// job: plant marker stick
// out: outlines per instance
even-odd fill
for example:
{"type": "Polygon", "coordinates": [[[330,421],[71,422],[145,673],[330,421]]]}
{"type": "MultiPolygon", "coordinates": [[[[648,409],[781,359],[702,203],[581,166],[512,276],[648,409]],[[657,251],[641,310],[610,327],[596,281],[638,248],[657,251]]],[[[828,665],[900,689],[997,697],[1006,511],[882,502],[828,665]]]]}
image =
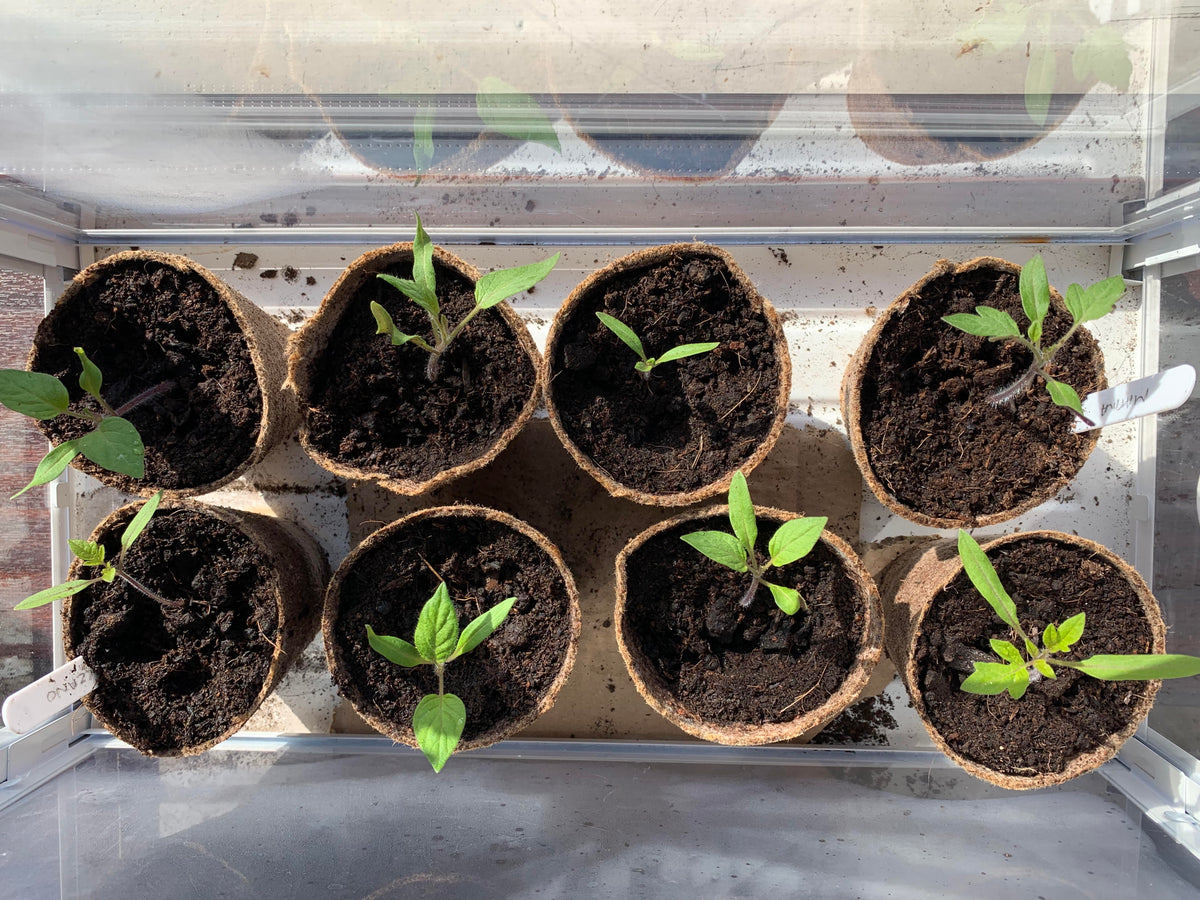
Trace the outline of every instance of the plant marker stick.
{"type": "Polygon", "coordinates": [[[77,657],[11,695],[3,702],[2,713],[4,723],[13,733],[20,734],[27,733],[89,693],[96,687],[96,675],[81,657],[77,657]]]}
{"type": "Polygon", "coordinates": [[[1106,390],[1090,394],[1081,401],[1084,414],[1095,422],[1095,426],[1089,426],[1077,418],[1073,430],[1077,433],[1155,413],[1170,411],[1183,404],[1189,397],[1195,385],[1196,371],[1191,365],[1183,364],[1144,378],[1114,386],[1106,390]]]}

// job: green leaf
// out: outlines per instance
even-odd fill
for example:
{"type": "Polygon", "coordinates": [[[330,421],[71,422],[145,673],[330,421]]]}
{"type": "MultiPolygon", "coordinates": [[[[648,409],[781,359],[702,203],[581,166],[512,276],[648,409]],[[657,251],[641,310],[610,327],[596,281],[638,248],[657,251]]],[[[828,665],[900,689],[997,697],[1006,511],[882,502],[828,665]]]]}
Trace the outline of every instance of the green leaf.
{"type": "Polygon", "coordinates": [[[976,314],[964,313],[953,314],[943,317],[943,321],[963,331],[976,336],[994,338],[1020,337],[1021,333],[1016,323],[1008,313],[985,306],[976,306],[976,314]]]}
{"type": "Polygon", "coordinates": [[[958,535],[958,551],[964,570],[975,587],[988,602],[999,617],[1019,634],[1023,633],[1018,620],[1015,604],[1004,588],[994,568],[977,542],[965,531],[960,529],[958,535]]]}
{"type": "Polygon", "coordinates": [[[144,503],[122,533],[121,544],[122,551],[128,550],[145,529],[156,512],[162,499],[163,492],[160,490],[144,503]]]}
{"type": "Polygon", "coordinates": [[[414,161],[419,178],[427,169],[435,154],[435,148],[433,138],[433,124],[436,111],[432,108],[422,108],[414,115],[413,129],[414,143],[413,147],[414,161]]]}
{"type": "Polygon", "coordinates": [[[440,772],[451,755],[457,747],[465,724],[465,705],[455,694],[434,695],[423,696],[415,709],[413,717],[413,729],[418,745],[435,771],[440,772]]]}
{"type": "Polygon", "coordinates": [[[719,342],[703,342],[701,343],[692,343],[681,345],[667,351],[657,358],[656,365],[708,352],[715,349],[719,346],[719,342]]]}
{"type": "Polygon", "coordinates": [[[1056,675],[1048,662],[1043,659],[1037,659],[1033,660],[1034,667],[1045,677],[1051,679],[1056,679],[1056,675]]]}
{"type": "Polygon", "coordinates": [[[101,573],[100,579],[106,583],[111,583],[115,580],[117,573],[116,568],[111,564],[105,564],[105,565],[101,573]]]}
{"type": "Polygon", "coordinates": [[[78,451],[98,466],[137,479],[144,477],[144,445],[135,427],[123,417],[110,416],[101,420],[95,429],[77,440],[78,451]]]}
{"type": "Polygon", "coordinates": [[[562,254],[556,253],[551,257],[536,263],[518,267],[496,271],[484,275],[477,281],[475,290],[476,306],[481,310],[491,308],[510,297],[527,290],[541,281],[553,270],[562,254]]]}
{"type": "Polygon", "coordinates": [[[437,316],[440,312],[440,305],[434,293],[430,290],[413,281],[403,279],[384,273],[378,273],[377,277],[385,281],[400,291],[407,297],[432,316],[437,316]]]}
{"type": "Polygon", "coordinates": [[[728,494],[730,522],[734,533],[748,553],[754,553],[755,544],[757,539],[757,523],[745,476],[738,470],[733,476],[728,494]]]}
{"type": "Polygon", "coordinates": [[[84,565],[93,566],[104,564],[105,559],[105,550],[103,546],[91,541],[70,539],[68,544],[71,551],[84,565]]]}
{"type": "Polygon", "coordinates": [[[1020,270],[1019,289],[1023,307],[1031,326],[1030,340],[1036,341],[1032,334],[1032,326],[1038,326],[1039,336],[1042,323],[1050,307],[1050,290],[1043,259],[1040,255],[1036,255],[1020,270]]]}
{"type": "Polygon", "coordinates": [[[424,228],[419,215],[415,215],[416,221],[413,251],[413,280],[422,290],[426,299],[432,301],[432,309],[425,307],[432,315],[436,315],[440,312],[436,296],[436,280],[433,263],[433,243],[424,228]]]}
{"type": "Polygon", "coordinates": [[[376,334],[386,334],[390,336],[396,331],[396,327],[390,314],[382,305],[375,301],[370,301],[370,308],[377,325],[377,330],[376,334]]]}
{"type": "Polygon", "coordinates": [[[82,366],[82,370],[79,380],[79,385],[82,390],[99,400],[103,379],[99,369],[87,356],[82,347],[74,347],[74,351],[79,358],[82,366]]]}
{"type": "Polygon", "coordinates": [[[1073,283],[1068,286],[1064,299],[1065,305],[1072,316],[1074,323],[1080,323],[1084,320],[1082,318],[1084,311],[1084,290],[1079,284],[1073,283]]]}
{"type": "Polygon", "coordinates": [[[784,566],[803,558],[813,549],[820,537],[828,521],[828,517],[802,517],[783,523],[775,532],[767,545],[770,556],[769,566],[784,566]]]}
{"type": "Polygon", "coordinates": [[[1120,276],[1113,276],[1087,288],[1083,293],[1082,314],[1079,321],[1085,322],[1097,320],[1109,314],[1113,309],[1118,299],[1123,295],[1125,288],[1124,279],[1120,276]]]}
{"type": "Polygon", "coordinates": [[[715,562],[737,572],[747,571],[747,553],[739,540],[731,534],[717,531],[700,531],[681,536],[682,540],[715,562]]]}
{"type": "Polygon", "coordinates": [[[1030,119],[1039,126],[1046,124],[1056,79],[1056,60],[1053,46],[1046,44],[1033,44],[1030,48],[1025,84],[1025,107],[1030,119]]]}
{"type": "Polygon", "coordinates": [[[376,634],[369,624],[366,628],[370,647],[391,662],[404,667],[413,667],[424,664],[431,664],[433,660],[423,658],[414,645],[398,637],[376,634]]]}
{"type": "Polygon", "coordinates": [[[1025,662],[1018,649],[1011,642],[997,639],[990,639],[990,644],[992,651],[996,653],[1000,658],[1013,665],[1019,666],[1023,666],[1025,662]]]}
{"type": "Polygon", "coordinates": [[[641,340],[632,329],[616,318],[603,312],[597,312],[596,315],[603,325],[619,338],[622,342],[637,354],[642,361],[648,364],[647,368],[635,367],[640,371],[649,371],[652,366],[647,359],[641,340]]]}
{"type": "Polygon", "coordinates": [[[1194,676],[1200,674],[1200,657],[1176,654],[1117,655],[1112,654],[1099,654],[1070,665],[1095,678],[1112,681],[1166,679],[1194,676]]]}
{"type": "Polygon", "coordinates": [[[650,373],[653,369],[657,361],[651,357],[650,359],[637,361],[634,365],[635,370],[644,373],[650,373]]]}
{"type": "Polygon", "coordinates": [[[779,608],[787,615],[793,615],[799,610],[801,603],[799,591],[769,582],[763,582],[767,586],[779,608]]]}
{"type": "Polygon", "coordinates": [[[510,597],[493,607],[487,610],[471,621],[462,632],[453,655],[455,657],[461,656],[471,651],[495,631],[506,619],[516,601],[516,597],[510,597]]]}
{"type": "Polygon", "coordinates": [[[1078,81],[1084,81],[1092,74],[1100,81],[1110,85],[1120,91],[1128,90],[1133,67],[1127,46],[1120,30],[1111,25],[1100,25],[1085,32],[1083,38],[1073,52],[1072,57],[1073,74],[1078,81]]]}
{"type": "Polygon", "coordinates": [[[92,584],[95,580],[72,580],[36,593],[25,599],[15,606],[13,610],[23,610],[35,608],[75,594],[92,584]]]}
{"type": "Polygon", "coordinates": [[[976,662],[974,666],[974,671],[962,682],[961,689],[967,692],[980,695],[996,695],[1008,690],[1015,700],[1019,698],[1028,682],[1028,671],[1022,666],[1015,666],[1003,663],[976,662]],[[1019,693],[1013,694],[1014,689],[1019,693]]]}
{"type": "Polygon", "coordinates": [[[423,658],[439,663],[445,663],[454,652],[459,636],[457,615],[446,585],[443,581],[421,610],[414,635],[414,644],[418,652],[423,658]]]}
{"type": "Polygon", "coordinates": [[[493,75],[480,80],[476,97],[476,107],[479,117],[496,132],[515,139],[536,142],[561,153],[560,143],[551,121],[532,96],[517,91],[514,86],[493,75]]]}
{"type": "Polygon", "coordinates": [[[33,478],[28,484],[9,499],[14,499],[33,487],[53,481],[70,463],[79,454],[78,439],[64,442],[51,449],[42,459],[37,466],[33,478]]]}
{"type": "Polygon", "coordinates": [[[1076,391],[1069,385],[1047,377],[1046,381],[1047,389],[1051,398],[1056,405],[1071,409],[1080,414],[1083,412],[1080,399],[1076,391]]]}
{"type": "Polygon", "coordinates": [[[1058,643],[1061,648],[1060,652],[1064,652],[1082,637],[1085,626],[1086,614],[1082,612],[1063,622],[1058,628],[1058,643]]]}
{"type": "Polygon", "coordinates": [[[41,420],[53,418],[69,409],[69,395],[65,386],[56,378],[47,374],[21,370],[5,369],[0,371],[0,403],[15,412],[41,420]]]}

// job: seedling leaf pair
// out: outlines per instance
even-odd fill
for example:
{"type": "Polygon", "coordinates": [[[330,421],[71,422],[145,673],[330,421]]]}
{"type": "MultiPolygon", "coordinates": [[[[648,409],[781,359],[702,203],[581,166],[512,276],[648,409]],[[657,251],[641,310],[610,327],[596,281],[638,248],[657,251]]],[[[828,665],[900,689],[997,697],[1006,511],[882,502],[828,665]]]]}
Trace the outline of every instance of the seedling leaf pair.
{"type": "Polygon", "coordinates": [[[1054,667],[1072,668],[1099,679],[1116,681],[1176,678],[1200,674],[1200,658],[1175,654],[1098,654],[1082,660],[1059,659],[1056,655],[1068,653],[1084,634],[1087,614],[1081,612],[1058,624],[1048,623],[1042,631],[1042,646],[1040,650],[1020,624],[1015,606],[986,555],[970,535],[960,529],[958,539],[959,555],[968,578],[1003,622],[1011,628],[1025,648],[1025,655],[1012,642],[993,638],[988,643],[1001,662],[976,662],[972,673],[961,684],[962,691],[983,695],[993,695],[1007,691],[1014,700],[1023,696],[1034,677],[1056,678],[1054,667]]]}
{"type": "Polygon", "coordinates": [[[85,566],[102,567],[99,575],[90,579],[72,580],[36,593],[26,598],[15,606],[15,610],[32,609],[76,594],[93,584],[102,581],[108,583],[119,577],[153,599],[166,606],[181,606],[183,601],[169,601],[150,590],[124,570],[125,555],[150,522],[163,497],[160,490],[144,503],[122,532],[119,556],[115,562],[106,560],[106,554],[103,546],[91,541],[73,539],[68,541],[69,549],[85,566]]]}
{"type": "Polygon", "coordinates": [[[755,548],[758,535],[757,521],[745,477],[739,470],[732,478],[728,497],[730,522],[733,534],[716,531],[701,531],[683,535],[681,539],[713,561],[736,572],[750,572],[753,579],[741,602],[742,606],[749,606],[758,585],[767,587],[778,607],[788,615],[793,615],[802,607],[807,610],[807,604],[796,589],[769,581],[763,575],[768,569],[787,565],[805,557],[817,543],[827,523],[827,517],[803,517],[790,520],[780,525],[768,542],[768,561],[760,563],[755,548]]]}
{"type": "Polygon", "coordinates": [[[602,324],[638,355],[639,361],[633,365],[636,370],[647,376],[657,365],[712,351],[719,346],[719,342],[705,342],[684,344],[668,350],[657,357],[647,357],[641,339],[631,328],[613,316],[597,311],[596,315],[602,324]]]}
{"type": "Polygon", "coordinates": [[[995,392],[989,400],[994,404],[1008,402],[1016,397],[1034,377],[1041,376],[1053,403],[1069,409],[1089,426],[1096,424],[1084,415],[1079,395],[1073,387],[1050,376],[1046,369],[1056,354],[1084,323],[1099,319],[1111,312],[1124,290],[1124,280],[1118,275],[1086,288],[1074,283],[1067,288],[1065,305],[1072,318],[1072,325],[1061,338],[1049,346],[1043,346],[1043,327],[1051,305],[1051,295],[1043,259],[1038,254],[1022,268],[1019,283],[1020,295],[1028,326],[1024,335],[1014,319],[1005,311],[977,305],[975,313],[958,313],[943,317],[943,321],[967,333],[992,340],[1011,340],[1025,347],[1031,354],[1031,365],[1015,382],[995,392]]]}
{"type": "Polygon", "coordinates": [[[393,663],[408,668],[424,665],[433,665],[438,676],[439,693],[423,696],[414,711],[413,728],[418,745],[435,771],[439,773],[458,744],[465,725],[466,711],[461,699],[444,691],[444,666],[473,650],[503,624],[516,601],[515,597],[508,598],[476,617],[460,633],[457,614],[444,581],[421,609],[411,643],[401,638],[376,634],[370,625],[366,626],[368,641],[372,649],[393,663]]]}
{"type": "Polygon", "coordinates": [[[80,453],[101,468],[134,478],[144,478],[144,445],[135,427],[112,409],[100,394],[103,380],[100,370],[87,356],[83,349],[76,347],[75,351],[81,362],[80,388],[95,399],[101,407],[103,415],[89,411],[71,412],[68,389],[56,378],[47,374],[20,370],[0,370],[0,404],[18,413],[40,420],[48,420],[64,414],[94,423],[95,429],[79,438],[62,442],[50,450],[39,462],[30,483],[15,494],[13,499],[33,487],[54,481],[80,453]]]}
{"type": "Polygon", "coordinates": [[[492,308],[508,298],[532,287],[544,279],[559,261],[560,253],[537,263],[488,273],[479,278],[475,286],[475,304],[457,324],[453,324],[446,318],[436,294],[436,279],[433,261],[433,245],[417,215],[415,238],[413,244],[413,279],[404,279],[381,272],[376,276],[393,286],[423,310],[428,316],[433,334],[433,343],[418,335],[407,334],[399,330],[387,310],[379,303],[371,301],[370,308],[376,323],[376,334],[388,335],[393,345],[398,346],[411,343],[432,354],[427,372],[431,380],[436,376],[438,359],[478,312],[492,308]]]}

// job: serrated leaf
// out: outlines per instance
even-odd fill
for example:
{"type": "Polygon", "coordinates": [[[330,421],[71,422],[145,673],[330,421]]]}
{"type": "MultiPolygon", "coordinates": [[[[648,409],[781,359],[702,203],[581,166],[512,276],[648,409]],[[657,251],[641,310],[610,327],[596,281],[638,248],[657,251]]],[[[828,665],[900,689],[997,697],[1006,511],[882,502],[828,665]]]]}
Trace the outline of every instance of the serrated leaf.
{"type": "Polygon", "coordinates": [[[72,580],[36,593],[23,600],[15,606],[13,610],[24,610],[39,607],[75,594],[92,584],[93,580],[72,580]]]}
{"type": "Polygon", "coordinates": [[[1030,47],[1025,84],[1025,107],[1030,119],[1039,126],[1046,124],[1056,79],[1056,60],[1054,48],[1047,44],[1035,44],[1030,47]]]}
{"type": "Polygon", "coordinates": [[[701,342],[681,345],[667,351],[657,358],[656,365],[708,352],[715,349],[719,346],[719,342],[701,342]]]}
{"type": "Polygon", "coordinates": [[[943,321],[967,333],[981,337],[992,337],[999,338],[1020,336],[1021,332],[1012,317],[1005,312],[980,305],[975,314],[965,313],[953,314],[943,317],[943,321]]]}
{"type": "Polygon", "coordinates": [[[1058,627],[1058,642],[1064,653],[1068,649],[1082,637],[1085,628],[1086,614],[1082,612],[1069,618],[1058,627]]]}
{"type": "Polygon", "coordinates": [[[459,638],[453,657],[461,656],[471,651],[495,631],[505,621],[516,601],[516,597],[510,597],[476,617],[463,630],[459,638]]]}
{"type": "Polygon", "coordinates": [[[1029,682],[1029,675],[1027,669],[1023,668],[1019,670],[1020,676],[1014,676],[1014,683],[1008,687],[1008,692],[1011,698],[1018,701],[1026,693],[1029,682]]]}
{"type": "Polygon", "coordinates": [[[121,548],[125,552],[131,547],[147,526],[156,512],[163,497],[161,489],[145,502],[134,517],[126,527],[121,536],[121,548]]]}
{"type": "Polygon", "coordinates": [[[1031,326],[1036,325],[1040,327],[1050,307],[1050,290],[1043,259],[1040,255],[1035,255],[1021,270],[1019,281],[1019,289],[1023,308],[1031,326]]]}
{"type": "Polygon", "coordinates": [[[1113,681],[1167,679],[1200,675],[1200,657],[1177,654],[1156,654],[1134,655],[1099,654],[1071,665],[1094,678],[1113,681]]]}
{"type": "Polygon", "coordinates": [[[446,584],[441,582],[434,594],[422,608],[414,634],[414,644],[418,652],[423,658],[439,663],[447,661],[453,653],[457,644],[459,633],[457,615],[446,584]]]}
{"type": "Polygon", "coordinates": [[[1084,313],[1084,290],[1079,284],[1073,283],[1068,286],[1064,299],[1065,305],[1071,315],[1074,322],[1079,323],[1083,321],[1082,317],[1084,313]]]}
{"type": "Polygon", "coordinates": [[[1033,662],[1034,667],[1045,677],[1049,679],[1056,679],[1056,675],[1048,662],[1042,659],[1035,659],[1033,662]]]}
{"type": "Polygon", "coordinates": [[[734,533],[748,553],[754,553],[755,544],[757,539],[757,522],[745,477],[739,469],[732,478],[728,496],[730,522],[734,533]]]}
{"type": "Polygon", "coordinates": [[[495,76],[487,76],[479,82],[476,98],[476,107],[479,117],[496,132],[515,139],[536,142],[561,153],[561,146],[551,121],[532,96],[518,91],[510,84],[495,76]]]}
{"type": "Polygon", "coordinates": [[[810,552],[819,540],[828,521],[828,517],[801,517],[782,524],[771,537],[768,546],[771,566],[784,566],[803,558],[810,552]]]}
{"type": "Polygon", "coordinates": [[[435,110],[431,108],[422,108],[415,114],[413,124],[413,136],[414,140],[413,149],[415,167],[419,178],[426,171],[435,154],[435,148],[433,138],[433,124],[435,117],[435,110]]]}
{"type": "Polygon", "coordinates": [[[771,593],[777,606],[787,615],[793,615],[799,610],[801,603],[799,592],[794,589],[768,582],[764,582],[771,593]]]}
{"type": "Polygon", "coordinates": [[[1080,321],[1085,322],[1097,320],[1109,314],[1113,309],[1117,301],[1123,294],[1125,290],[1124,279],[1120,276],[1113,276],[1089,287],[1083,291],[1083,309],[1080,321]]]}
{"type": "MultiPolygon", "coordinates": [[[[615,335],[628,347],[636,353],[642,361],[648,363],[642,342],[634,331],[614,316],[601,312],[597,312],[596,316],[603,325],[615,335]]],[[[649,371],[649,367],[644,369],[639,368],[639,371],[649,371]]]]}
{"type": "Polygon", "coordinates": [[[440,305],[434,293],[414,281],[399,278],[386,273],[378,273],[377,277],[385,281],[397,289],[431,316],[437,316],[440,312],[440,305]]]}
{"type": "Polygon", "coordinates": [[[483,276],[477,281],[475,291],[476,305],[480,310],[491,308],[510,297],[527,290],[541,281],[553,270],[562,254],[556,252],[553,256],[541,261],[523,266],[491,272],[483,276]]]}
{"type": "Polygon", "coordinates": [[[1023,666],[1025,662],[1018,649],[1009,641],[997,639],[991,639],[989,641],[991,648],[997,655],[1010,664],[1018,666],[1023,666]]]}
{"type": "Polygon", "coordinates": [[[717,531],[702,531],[680,536],[682,540],[715,562],[737,572],[747,571],[747,554],[740,541],[733,535],[717,531]]]}
{"type": "Polygon", "coordinates": [[[103,546],[91,541],[71,539],[67,542],[72,553],[85,565],[94,566],[103,564],[105,560],[105,550],[103,546]]]}
{"type": "Polygon", "coordinates": [[[1003,586],[994,568],[977,542],[965,531],[960,529],[958,535],[958,551],[965,571],[973,585],[988,602],[999,617],[1017,633],[1022,633],[1017,616],[1015,604],[1003,586]]]}
{"type": "Polygon", "coordinates": [[[105,564],[101,574],[100,579],[106,583],[111,583],[115,580],[117,573],[116,568],[110,564],[105,564]]]}
{"type": "Polygon", "coordinates": [[[413,729],[418,745],[435,771],[440,772],[451,755],[457,747],[465,724],[465,705],[455,694],[434,695],[423,696],[416,707],[413,717],[413,729]]]}
{"type": "Polygon", "coordinates": [[[1053,624],[1048,624],[1043,631],[1042,638],[1042,642],[1045,649],[1051,652],[1061,652],[1059,644],[1060,638],[1057,627],[1053,624]]]}
{"type": "Polygon", "coordinates": [[[414,645],[398,637],[376,634],[370,625],[366,625],[369,644],[372,649],[393,663],[405,667],[413,667],[424,664],[429,664],[434,661],[423,658],[414,645]]]}
{"type": "Polygon", "coordinates": [[[0,403],[14,412],[41,420],[54,418],[69,408],[69,395],[65,386],[56,378],[47,374],[21,370],[3,369],[0,373],[0,403]]]}
{"type": "Polygon", "coordinates": [[[80,453],[97,465],[105,469],[137,479],[144,477],[144,445],[135,427],[125,418],[110,416],[101,420],[95,429],[77,440],[77,446],[80,453]]]}
{"type": "Polygon", "coordinates": [[[82,347],[73,347],[74,352],[79,357],[82,367],[82,371],[78,381],[81,389],[95,398],[100,400],[100,393],[103,381],[102,375],[98,367],[87,357],[86,353],[82,347]]]}
{"type": "Polygon", "coordinates": [[[1076,391],[1069,385],[1050,378],[1046,378],[1047,389],[1053,402],[1058,406],[1071,409],[1080,414],[1083,412],[1080,399],[1076,391]]]}
{"type": "Polygon", "coordinates": [[[961,684],[961,689],[967,692],[980,695],[996,695],[1013,688],[1023,680],[1026,685],[1028,680],[1027,672],[1024,668],[1002,663],[976,662],[973,671],[961,684]]]}
{"type": "Polygon", "coordinates": [[[14,499],[35,486],[42,485],[54,480],[70,463],[79,454],[78,439],[64,442],[51,449],[40,461],[29,484],[13,495],[10,499],[14,499]]]}
{"type": "Polygon", "coordinates": [[[655,359],[651,358],[646,360],[640,360],[634,363],[634,370],[645,373],[650,373],[656,363],[655,359]]]}

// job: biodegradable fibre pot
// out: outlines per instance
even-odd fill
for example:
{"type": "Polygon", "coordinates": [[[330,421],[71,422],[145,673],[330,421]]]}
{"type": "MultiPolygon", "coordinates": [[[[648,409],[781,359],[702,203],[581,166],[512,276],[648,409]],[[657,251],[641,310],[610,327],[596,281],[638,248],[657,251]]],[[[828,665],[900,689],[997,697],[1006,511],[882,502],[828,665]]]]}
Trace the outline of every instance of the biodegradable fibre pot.
{"type": "MultiPolygon", "coordinates": [[[[318,311],[292,340],[289,379],[298,394],[302,417],[299,437],[305,449],[321,466],[345,478],[374,481],[406,495],[419,494],[486,465],[497,456],[533,415],[540,395],[540,357],[527,329],[507,301],[478,314],[445,351],[432,379],[427,371],[429,353],[414,345],[395,346],[378,331],[369,304],[374,300],[387,309],[399,331],[431,337],[427,313],[376,274],[385,273],[408,279],[412,277],[412,242],[368,251],[349,266],[326,295],[318,311]]],[[[435,246],[433,256],[439,302],[451,323],[457,323],[474,305],[474,287],[480,272],[459,258],[435,246]]]]}
{"type": "Polygon", "coordinates": [[[505,622],[476,648],[444,667],[445,692],[456,694],[466,706],[466,722],[458,751],[488,746],[520,731],[552,707],[573,666],[581,628],[578,594],[573,579],[558,550],[538,531],[507,514],[478,506],[453,506],[421,510],[379,529],[354,548],[337,570],[327,591],[322,626],[328,663],[340,692],[373,728],[397,741],[417,747],[412,725],[413,712],[423,695],[437,693],[438,678],[432,665],[404,668],[389,661],[369,647],[366,629],[411,641],[421,609],[443,580],[455,605],[461,629],[479,614],[510,597],[518,598],[505,622]]]}
{"type": "MultiPolygon", "coordinates": [[[[976,658],[1000,661],[990,650],[990,638],[1021,642],[978,593],[963,570],[953,539],[910,551],[888,567],[881,580],[887,650],[908,689],[915,708],[936,746],[972,775],[1009,789],[1033,789],[1059,784],[1095,768],[1112,758],[1148,713],[1161,681],[1102,681],[1066,668],[1056,668],[1056,678],[1031,683],[1024,697],[972,695],[960,689],[976,658]]],[[[1017,607],[1019,622],[1039,643],[1041,630],[1081,612],[1086,614],[1085,632],[1065,659],[1083,659],[1098,653],[1163,653],[1165,648],[1165,628],[1157,602],[1137,572],[1112,552],[1089,540],[1051,530],[1008,535],[981,545],[1017,607]]]]}
{"type": "Polygon", "coordinates": [[[678,244],[649,248],[624,257],[590,275],[568,297],[550,326],[544,362],[546,404],[552,425],[570,455],[612,495],[651,505],[683,506],[725,491],[736,470],[747,474],[764,459],[784,429],[791,382],[791,363],[780,319],[728,252],[702,244],[678,244]],[[605,311],[631,328],[640,337],[646,353],[653,358],[681,344],[719,341],[719,347],[711,352],[657,365],[647,377],[633,368],[638,356],[595,317],[605,311]]]}
{"type": "MultiPolygon", "coordinates": [[[[1001,309],[1026,324],[1019,293],[1020,265],[984,256],[958,265],[943,259],[924,277],[898,297],[876,320],[843,375],[840,405],[855,459],[870,489],[887,509],[916,523],[937,528],[978,527],[1007,521],[1049,500],[1076,475],[1098,442],[1098,430],[1073,434],[1074,413],[1053,403],[1040,376],[1009,404],[992,404],[989,396],[1018,379],[1029,365],[1029,352],[1012,341],[992,341],[966,334],[941,320],[948,313],[973,312],[978,304],[1001,309]]],[[[1056,355],[1048,368],[1054,377],[1073,386],[1081,397],[1107,387],[1102,353],[1094,337],[1081,327],[1056,355]]],[[[1052,305],[1045,321],[1044,344],[1049,345],[1067,331],[1072,321],[1058,292],[1051,289],[1052,305]]]]}
{"type": "MultiPolygon", "coordinates": [[[[79,272],[38,328],[27,368],[59,377],[67,388],[74,408],[100,409],[79,387],[80,363],[72,348],[82,346],[104,376],[101,394],[109,405],[135,426],[145,446],[145,475],[141,480],[103,470],[78,455],[72,465],[121,491],[148,496],[161,489],[168,498],[208,493],[242,474],[294,431],[297,420],[294,396],[285,389],[287,328],[200,265],[184,257],[150,251],[126,251],[106,258],[79,272]]],[[[62,416],[38,424],[54,444],[81,436],[94,427],[78,419],[62,416]]]]}
{"type": "MultiPolygon", "coordinates": [[[[740,605],[751,575],[726,569],[683,542],[681,536],[700,530],[729,530],[728,507],[713,507],[672,518],[648,529],[626,545],[617,558],[614,626],[621,655],[638,691],[653,709],[689,734],[715,743],[739,745],[765,744],[812,735],[859,698],[881,656],[883,642],[880,598],[870,575],[849,545],[826,528],[813,550],[798,562],[767,571],[768,580],[798,588],[809,607],[790,617],[777,607],[768,590],[760,585],[747,608],[740,605]]],[[[792,513],[757,506],[759,559],[766,559],[768,540],[780,523],[798,517],[792,513]]]]}
{"type": "MultiPolygon", "coordinates": [[[[237,732],[270,694],[318,631],[322,593],[330,575],[325,556],[312,538],[297,526],[268,516],[185,501],[165,501],[126,554],[125,565],[132,576],[168,601],[185,601],[179,606],[164,606],[119,578],[108,584],[100,582],[63,601],[63,637],[68,659],[81,655],[97,675],[97,686],[85,699],[86,706],[106,728],[144,754],[163,757],[196,755],[237,732]]],[[[104,546],[110,561],[119,555],[121,534],[141,506],[133,503],[114,511],[97,528],[90,539],[104,546]]],[[[74,560],[68,578],[93,577],[98,572],[74,560]]]]}

